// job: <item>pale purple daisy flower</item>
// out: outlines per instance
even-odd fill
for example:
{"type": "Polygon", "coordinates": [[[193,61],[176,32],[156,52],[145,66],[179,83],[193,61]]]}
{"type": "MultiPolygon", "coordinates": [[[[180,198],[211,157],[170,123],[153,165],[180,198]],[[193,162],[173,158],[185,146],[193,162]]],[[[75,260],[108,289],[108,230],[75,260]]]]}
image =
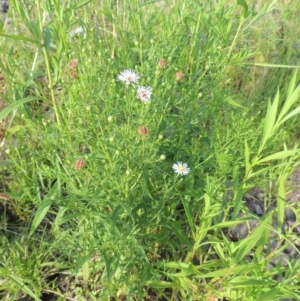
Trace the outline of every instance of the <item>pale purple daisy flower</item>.
{"type": "Polygon", "coordinates": [[[130,84],[132,84],[137,83],[140,77],[136,72],[130,69],[127,69],[123,71],[118,75],[117,79],[122,82],[125,82],[127,86],[130,84]]]}
{"type": "Polygon", "coordinates": [[[173,164],[172,169],[173,167],[174,172],[179,175],[185,175],[189,174],[191,170],[186,163],[184,163],[180,161],[178,162],[176,163],[178,164],[173,164]]]}
{"type": "Polygon", "coordinates": [[[142,86],[137,89],[137,98],[139,98],[142,102],[146,104],[147,103],[150,101],[152,92],[152,88],[148,87],[147,87],[142,86]]]}

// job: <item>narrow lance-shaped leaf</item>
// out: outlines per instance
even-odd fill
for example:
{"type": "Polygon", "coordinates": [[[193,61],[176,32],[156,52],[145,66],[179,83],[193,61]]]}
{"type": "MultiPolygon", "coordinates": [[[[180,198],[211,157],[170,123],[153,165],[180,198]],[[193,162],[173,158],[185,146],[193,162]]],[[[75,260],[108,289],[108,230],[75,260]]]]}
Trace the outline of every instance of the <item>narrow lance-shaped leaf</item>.
{"type": "Polygon", "coordinates": [[[263,234],[264,232],[264,230],[268,222],[268,219],[266,218],[248,237],[238,243],[237,250],[238,248],[238,253],[236,257],[236,262],[240,262],[255,246],[256,245],[263,234]]]}
{"type": "Polygon", "coordinates": [[[37,44],[36,45],[39,43],[35,40],[34,40],[27,38],[23,36],[17,35],[8,35],[0,33],[0,37],[1,36],[12,39],[13,40],[20,41],[29,42],[33,44],[37,44]]]}
{"type": "Polygon", "coordinates": [[[32,235],[36,230],[48,212],[52,204],[52,201],[47,201],[42,203],[35,214],[35,216],[31,226],[29,235],[32,235]]]}
{"type": "Polygon", "coordinates": [[[250,63],[252,64],[247,64],[245,65],[254,66],[252,65],[264,67],[277,68],[299,68],[299,66],[293,65],[288,65],[278,64],[262,63],[250,63]]]}
{"type": "Polygon", "coordinates": [[[42,99],[41,97],[36,97],[30,96],[16,101],[10,105],[0,112],[0,120],[4,119],[9,113],[21,105],[30,101],[42,99]]]}
{"type": "Polygon", "coordinates": [[[299,96],[300,90],[300,84],[295,90],[295,85],[297,72],[294,72],[294,74],[290,82],[288,90],[286,99],[284,103],[280,113],[278,117],[278,121],[279,123],[282,119],[287,113],[291,107],[295,102],[299,96]]]}
{"type": "Polygon", "coordinates": [[[285,188],[285,184],[287,176],[288,175],[283,175],[279,177],[279,186],[277,200],[278,219],[279,232],[282,229],[284,221],[285,209],[285,188]]]}
{"type": "Polygon", "coordinates": [[[225,101],[229,104],[236,107],[243,108],[244,108],[244,107],[235,101],[230,97],[229,96],[225,98],[225,101]]]}
{"type": "Polygon", "coordinates": [[[268,156],[260,160],[256,161],[256,164],[259,164],[267,162],[274,160],[280,160],[285,159],[296,154],[300,152],[300,149],[296,149],[292,150],[286,150],[278,152],[274,154],[268,156]]]}
{"type": "Polygon", "coordinates": [[[13,282],[18,285],[21,290],[25,293],[30,296],[36,301],[40,301],[40,298],[31,290],[30,289],[25,283],[22,279],[14,275],[9,275],[8,278],[13,282]]]}
{"type": "Polygon", "coordinates": [[[250,161],[250,153],[248,144],[246,138],[245,140],[245,148],[244,152],[245,160],[246,171],[245,172],[247,176],[251,168],[250,161]]]}
{"type": "Polygon", "coordinates": [[[261,144],[260,151],[264,148],[264,146],[269,138],[270,138],[273,132],[275,123],[278,105],[279,99],[279,92],[278,90],[276,96],[272,105],[270,101],[268,103],[267,113],[264,126],[264,130],[261,144]]]}
{"type": "Polygon", "coordinates": [[[296,115],[300,113],[300,106],[298,107],[291,112],[284,118],[282,119],[278,125],[281,125],[282,124],[289,119],[296,115]]]}
{"type": "Polygon", "coordinates": [[[44,42],[45,48],[47,53],[49,54],[49,52],[51,41],[51,32],[49,28],[48,27],[45,29],[44,38],[44,42]]]}

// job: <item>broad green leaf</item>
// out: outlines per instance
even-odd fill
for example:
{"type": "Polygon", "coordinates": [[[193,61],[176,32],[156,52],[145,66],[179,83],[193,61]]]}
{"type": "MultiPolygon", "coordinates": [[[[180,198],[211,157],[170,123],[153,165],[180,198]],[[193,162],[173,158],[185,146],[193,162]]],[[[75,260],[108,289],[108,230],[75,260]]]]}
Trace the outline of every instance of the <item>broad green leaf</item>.
{"type": "Polygon", "coordinates": [[[51,206],[53,201],[51,201],[49,200],[42,203],[35,214],[35,216],[31,226],[29,235],[32,235],[38,227],[48,212],[51,206]]]}
{"type": "Polygon", "coordinates": [[[30,101],[42,99],[43,98],[39,97],[30,96],[16,101],[10,105],[0,112],[0,120],[4,119],[9,113],[21,105],[30,101]]]}

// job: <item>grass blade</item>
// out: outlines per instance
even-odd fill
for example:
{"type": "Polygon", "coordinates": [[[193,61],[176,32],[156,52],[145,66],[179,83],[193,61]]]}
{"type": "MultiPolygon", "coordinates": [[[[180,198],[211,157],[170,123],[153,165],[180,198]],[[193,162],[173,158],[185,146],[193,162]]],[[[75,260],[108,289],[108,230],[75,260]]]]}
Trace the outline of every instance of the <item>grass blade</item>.
{"type": "Polygon", "coordinates": [[[38,209],[36,213],[33,221],[31,226],[29,235],[32,235],[38,227],[46,215],[50,208],[52,204],[52,201],[46,201],[48,202],[43,202],[38,209]]]}
{"type": "Polygon", "coordinates": [[[36,301],[41,301],[41,299],[26,285],[25,284],[22,279],[13,275],[8,275],[9,279],[19,286],[22,291],[26,293],[26,294],[30,296],[36,301]]]}
{"type": "Polygon", "coordinates": [[[9,113],[23,104],[24,104],[30,101],[37,100],[41,99],[41,97],[37,97],[31,96],[16,101],[10,105],[0,112],[0,120],[4,119],[9,113]]]}

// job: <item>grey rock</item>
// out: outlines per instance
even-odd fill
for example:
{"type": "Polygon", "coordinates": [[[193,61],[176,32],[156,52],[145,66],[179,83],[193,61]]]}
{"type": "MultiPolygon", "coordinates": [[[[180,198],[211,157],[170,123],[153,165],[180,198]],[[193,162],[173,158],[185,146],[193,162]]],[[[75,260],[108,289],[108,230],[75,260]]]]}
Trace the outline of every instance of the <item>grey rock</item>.
{"type": "Polygon", "coordinates": [[[279,253],[281,254],[271,259],[271,261],[275,266],[280,265],[282,267],[287,267],[288,265],[289,260],[290,262],[290,258],[287,254],[283,253],[279,253]]]}
{"type": "Polygon", "coordinates": [[[285,218],[286,220],[295,222],[296,220],[296,216],[294,212],[290,207],[286,207],[285,210],[285,218]]]}
{"type": "MultiPolygon", "coordinates": [[[[249,220],[251,221],[244,222],[235,226],[234,226],[229,230],[228,234],[229,238],[235,241],[246,238],[249,234],[251,232],[259,225],[260,221],[258,220],[249,220]]],[[[242,217],[245,215],[240,213],[239,216],[242,217]]]]}
{"type": "Polygon", "coordinates": [[[3,13],[7,13],[9,8],[9,1],[7,0],[0,0],[0,11],[3,13]]]}

